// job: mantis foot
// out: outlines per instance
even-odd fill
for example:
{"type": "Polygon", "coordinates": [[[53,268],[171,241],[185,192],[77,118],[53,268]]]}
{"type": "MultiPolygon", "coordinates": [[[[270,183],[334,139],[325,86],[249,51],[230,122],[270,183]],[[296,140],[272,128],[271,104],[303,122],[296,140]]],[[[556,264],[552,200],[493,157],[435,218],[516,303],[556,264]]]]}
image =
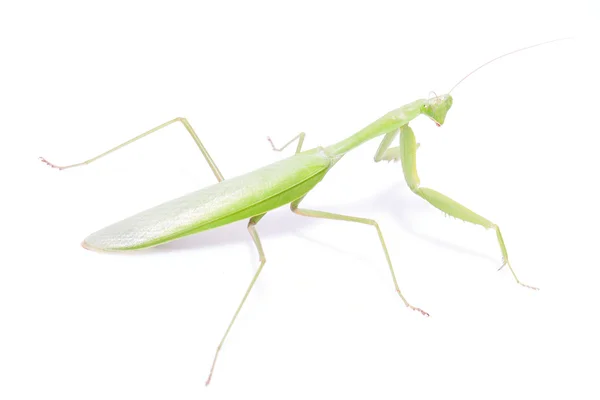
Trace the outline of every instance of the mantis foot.
{"type": "Polygon", "coordinates": [[[207,386],[210,384],[214,370],[218,355],[221,348],[221,346],[220,344],[217,348],[213,361],[210,371],[209,375],[205,383],[205,386],[207,386]]]}
{"type": "Polygon", "coordinates": [[[271,138],[269,137],[267,137],[267,139],[271,145],[273,151],[279,151],[283,150],[281,149],[276,148],[276,147],[273,142],[271,138]]]}
{"type": "Polygon", "coordinates": [[[412,306],[411,304],[407,302],[407,301],[402,294],[398,288],[396,291],[399,295],[404,304],[411,309],[419,312],[423,315],[429,317],[430,315],[430,314],[423,310],[417,307],[412,306]]]}
{"type": "Polygon", "coordinates": [[[44,158],[43,157],[39,157],[39,160],[52,168],[55,168],[60,170],[64,169],[64,167],[58,166],[48,161],[44,158]]]}
{"type": "Polygon", "coordinates": [[[509,265],[508,266],[516,280],[516,282],[520,285],[529,289],[535,290],[537,291],[541,290],[539,288],[525,284],[519,281],[514,273],[510,264],[508,261],[504,261],[504,262],[500,267],[498,270],[499,272],[505,265],[509,265]]]}
{"type": "Polygon", "coordinates": [[[534,290],[539,291],[540,289],[536,287],[521,283],[522,282],[519,282],[517,283],[524,287],[534,290]]]}
{"type": "Polygon", "coordinates": [[[412,310],[420,312],[423,315],[429,318],[430,314],[423,310],[419,308],[413,306],[409,304],[407,304],[407,307],[411,308],[412,310]]]}

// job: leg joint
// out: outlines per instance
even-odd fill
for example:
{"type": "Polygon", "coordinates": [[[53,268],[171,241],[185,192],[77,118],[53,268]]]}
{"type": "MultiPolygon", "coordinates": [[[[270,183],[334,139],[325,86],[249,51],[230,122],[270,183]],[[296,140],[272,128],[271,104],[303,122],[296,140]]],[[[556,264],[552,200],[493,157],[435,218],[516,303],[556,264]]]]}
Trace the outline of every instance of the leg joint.
{"type": "Polygon", "coordinates": [[[420,190],[420,182],[412,182],[408,184],[408,185],[411,191],[417,194],[419,194],[420,190]]]}

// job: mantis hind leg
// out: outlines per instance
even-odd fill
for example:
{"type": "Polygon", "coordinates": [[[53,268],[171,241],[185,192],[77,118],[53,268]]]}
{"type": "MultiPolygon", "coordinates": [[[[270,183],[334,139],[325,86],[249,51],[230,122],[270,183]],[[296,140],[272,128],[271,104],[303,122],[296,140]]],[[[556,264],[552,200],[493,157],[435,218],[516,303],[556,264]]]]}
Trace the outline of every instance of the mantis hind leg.
{"type": "Polygon", "coordinates": [[[413,310],[418,311],[424,315],[429,317],[429,314],[423,310],[409,304],[401,292],[398,284],[388,251],[381,231],[376,221],[369,219],[349,216],[314,210],[304,209],[298,208],[299,203],[305,198],[303,197],[291,203],[290,207],[292,212],[302,216],[335,220],[354,222],[373,226],[376,230],[384,252],[391,274],[396,291],[406,306],[413,310]]]}
{"type": "Polygon", "coordinates": [[[416,153],[417,145],[413,131],[407,124],[400,129],[400,152],[403,170],[406,182],[412,191],[427,201],[435,207],[447,214],[461,220],[482,226],[487,229],[494,229],[496,234],[503,258],[503,262],[502,267],[507,264],[517,283],[528,288],[538,290],[537,288],[522,283],[517,277],[509,261],[505,244],[499,227],[495,224],[441,193],[429,188],[421,188],[416,166],[416,153]]]}
{"type": "Polygon", "coordinates": [[[260,264],[243,297],[218,346],[215,354],[208,378],[205,385],[209,385],[212,377],[218,356],[221,349],[237,317],[243,306],[266,262],[266,258],[262,246],[258,233],[255,226],[258,222],[265,214],[261,214],[251,218],[248,224],[248,230],[253,240],[259,254],[260,264]]]}
{"type": "Polygon", "coordinates": [[[64,166],[59,166],[52,163],[41,157],[40,156],[41,161],[54,168],[61,170],[86,165],[120,149],[136,141],[176,122],[181,122],[189,133],[199,148],[213,173],[219,182],[224,179],[220,171],[206,149],[189,123],[186,118],[179,117],[166,122],[129,140],[107,151],[80,163],[64,166]]]}

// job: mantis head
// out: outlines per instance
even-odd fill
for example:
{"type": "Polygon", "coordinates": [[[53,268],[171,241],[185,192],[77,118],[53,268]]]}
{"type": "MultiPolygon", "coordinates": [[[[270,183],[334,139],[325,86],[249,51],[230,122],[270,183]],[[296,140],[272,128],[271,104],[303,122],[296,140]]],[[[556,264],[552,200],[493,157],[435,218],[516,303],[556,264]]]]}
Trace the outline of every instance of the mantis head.
{"type": "Polygon", "coordinates": [[[435,122],[437,126],[441,126],[444,123],[447,112],[451,108],[453,101],[452,97],[448,94],[440,96],[436,96],[426,101],[426,102],[422,107],[422,113],[426,115],[435,122]]]}

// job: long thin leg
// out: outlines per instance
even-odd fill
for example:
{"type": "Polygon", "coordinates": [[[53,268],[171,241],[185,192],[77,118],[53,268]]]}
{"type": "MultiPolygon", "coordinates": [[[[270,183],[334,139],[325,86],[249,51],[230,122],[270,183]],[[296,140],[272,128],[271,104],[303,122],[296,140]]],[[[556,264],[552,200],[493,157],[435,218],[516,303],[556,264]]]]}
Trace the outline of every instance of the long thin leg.
{"type": "Polygon", "coordinates": [[[539,290],[535,287],[520,282],[510,264],[505,244],[499,227],[495,224],[448,197],[432,189],[420,187],[420,180],[417,173],[416,164],[416,151],[417,145],[413,131],[408,125],[401,127],[400,142],[400,151],[403,170],[406,182],[412,191],[427,201],[435,207],[447,214],[461,220],[482,226],[487,229],[494,229],[501,249],[503,260],[502,267],[507,264],[517,283],[528,288],[539,290]]]}
{"type": "Polygon", "coordinates": [[[270,137],[267,137],[267,139],[270,143],[272,147],[273,150],[276,151],[280,152],[283,150],[295,141],[298,140],[298,144],[296,150],[296,154],[300,153],[303,143],[305,137],[305,133],[301,132],[296,136],[289,141],[283,146],[281,148],[277,148],[274,144],[270,137]]]}
{"type": "Polygon", "coordinates": [[[198,137],[189,123],[185,118],[178,117],[162,124],[127,141],[103,153],[88,160],[78,163],[66,166],[59,166],[52,163],[41,157],[40,156],[41,161],[54,168],[58,168],[60,170],[86,165],[91,163],[138,140],[146,136],[176,122],[181,122],[192,137],[198,146],[213,173],[220,182],[224,179],[221,173],[206,149],[198,137]]]}
{"type": "Polygon", "coordinates": [[[266,260],[260,239],[255,227],[258,222],[265,214],[261,214],[251,218],[248,224],[248,230],[256,246],[259,256],[260,264],[235,313],[222,338],[217,348],[207,381],[206,381],[205,385],[209,385],[213,374],[218,355],[227,337],[229,332],[245,302],[265,264],[266,260]]]}
{"type": "Polygon", "coordinates": [[[293,213],[303,216],[353,222],[374,226],[377,231],[391,274],[396,291],[406,306],[416,311],[422,312],[421,313],[426,316],[430,315],[422,309],[410,305],[401,292],[398,284],[388,251],[381,231],[376,221],[369,219],[349,216],[314,210],[304,209],[298,208],[299,203],[305,198],[303,197],[291,203],[290,207],[293,213]]]}

